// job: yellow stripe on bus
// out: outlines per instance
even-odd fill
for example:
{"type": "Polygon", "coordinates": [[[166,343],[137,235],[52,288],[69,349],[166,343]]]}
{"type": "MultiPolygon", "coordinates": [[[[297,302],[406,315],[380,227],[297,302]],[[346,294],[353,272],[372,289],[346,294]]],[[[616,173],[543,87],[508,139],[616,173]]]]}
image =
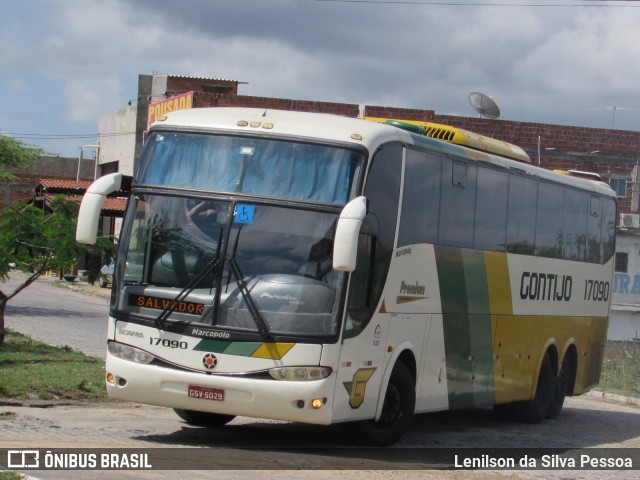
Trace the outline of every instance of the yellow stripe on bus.
{"type": "Polygon", "coordinates": [[[258,358],[279,360],[291,350],[296,343],[263,343],[250,357],[258,358]]]}
{"type": "Polygon", "coordinates": [[[484,252],[484,256],[490,305],[490,313],[495,314],[509,315],[513,314],[513,310],[507,256],[505,253],[497,252],[484,252]]]}

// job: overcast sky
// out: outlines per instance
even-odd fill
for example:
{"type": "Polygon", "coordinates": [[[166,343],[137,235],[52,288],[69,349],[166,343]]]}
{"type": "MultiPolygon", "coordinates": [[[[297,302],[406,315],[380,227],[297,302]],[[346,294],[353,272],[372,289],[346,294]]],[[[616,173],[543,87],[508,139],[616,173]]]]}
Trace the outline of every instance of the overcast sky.
{"type": "Polygon", "coordinates": [[[154,73],[240,80],[239,94],[429,109],[441,114],[476,116],[468,101],[468,93],[477,90],[493,97],[502,111],[500,119],[631,130],[640,130],[640,1],[549,0],[433,0],[14,0],[3,3],[0,21],[0,131],[64,156],[78,156],[78,146],[96,143],[97,117],[124,107],[137,95],[137,75],[154,73]],[[65,140],[46,138],[64,136],[65,140]]]}

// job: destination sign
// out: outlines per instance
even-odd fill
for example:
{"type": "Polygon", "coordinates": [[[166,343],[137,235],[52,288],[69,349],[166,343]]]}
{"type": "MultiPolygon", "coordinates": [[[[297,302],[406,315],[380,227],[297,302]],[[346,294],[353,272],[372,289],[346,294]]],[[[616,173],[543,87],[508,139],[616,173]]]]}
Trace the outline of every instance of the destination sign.
{"type": "Polygon", "coordinates": [[[176,301],[169,299],[145,295],[129,295],[129,305],[138,307],[162,310],[171,309],[176,312],[198,315],[203,315],[204,304],[184,301],[176,301]]]}

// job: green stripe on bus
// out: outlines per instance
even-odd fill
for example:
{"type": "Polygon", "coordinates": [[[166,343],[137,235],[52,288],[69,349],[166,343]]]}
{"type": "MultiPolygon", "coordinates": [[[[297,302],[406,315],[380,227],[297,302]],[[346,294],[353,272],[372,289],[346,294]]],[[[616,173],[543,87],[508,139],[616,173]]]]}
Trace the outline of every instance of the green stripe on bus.
{"type": "Polygon", "coordinates": [[[478,405],[494,403],[495,399],[495,394],[493,372],[493,356],[492,349],[493,341],[489,295],[485,263],[483,252],[468,250],[463,250],[463,261],[468,299],[470,343],[471,347],[470,362],[472,366],[471,380],[473,387],[473,399],[474,405],[478,405]]]}
{"type": "Polygon", "coordinates": [[[250,356],[263,344],[260,342],[235,342],[210,339],[202,339],[194,348],[195,351],[203,351],[215,353],[221,353],[240,356],[250,356]]]}
{"type": "Polygon", "coordinates": [[[464,249],[448,247],[436,247],[435,251],[443,315],[444,340],[447,365],[447,376],[450,408],[461,408],[494,402],[494,390],[492,345],[493,341],[486,270],[482,253],[464,249]]]}
{"type": "Polygon", "coordinates": [[[202,339],[194,348],[195,351],[203,351],[217,353],[222,353],[232,342],[228,341],[209,339],[202,339]]]}
{"type": "Polygon", "coordinates": [[[266,344],[262,342],[236,342],[208,339],[202,339],[194,348],[195,351],[203,351],[215,353],[222,353],[230,355],[243,356],[247,357],[254,356],[261,358],[267,358],[280,359],[295,345],[291,343],[273,343],[266,344]]]}
{"type": "Polygon", "coordinates": [[[460,248],[435,246],[435,253],[442,308],[442,311],[451,314],[468,314],[467,296],[465,274],[463,264],[462,252],[460,248]]]}

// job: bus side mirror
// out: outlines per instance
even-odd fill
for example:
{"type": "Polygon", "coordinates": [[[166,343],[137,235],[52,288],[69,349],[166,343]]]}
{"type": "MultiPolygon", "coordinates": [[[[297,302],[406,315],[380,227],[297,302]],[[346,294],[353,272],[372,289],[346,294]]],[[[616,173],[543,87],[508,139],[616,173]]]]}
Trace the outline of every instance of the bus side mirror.
{"type": "Polygon", "coordinates": [[[83,197],[79,211],[76,232],[76,241],[87,244],[95,244],[97,233],[100,214],[104,201],[109,194],[121,188],[123,174],[119,173],[114,173],[101,177],[92,183],[83,197]]]}
{"type": "Polygon", "coordinates": [[[333,250],[333,269],[338,271],[353,272],[356,266],[357,251],[359,235],[362,222],[366,215],[366,198],[362,196],[356,198],[348,203],[343,209],[340,215],[337,226],[333,250]]]}

